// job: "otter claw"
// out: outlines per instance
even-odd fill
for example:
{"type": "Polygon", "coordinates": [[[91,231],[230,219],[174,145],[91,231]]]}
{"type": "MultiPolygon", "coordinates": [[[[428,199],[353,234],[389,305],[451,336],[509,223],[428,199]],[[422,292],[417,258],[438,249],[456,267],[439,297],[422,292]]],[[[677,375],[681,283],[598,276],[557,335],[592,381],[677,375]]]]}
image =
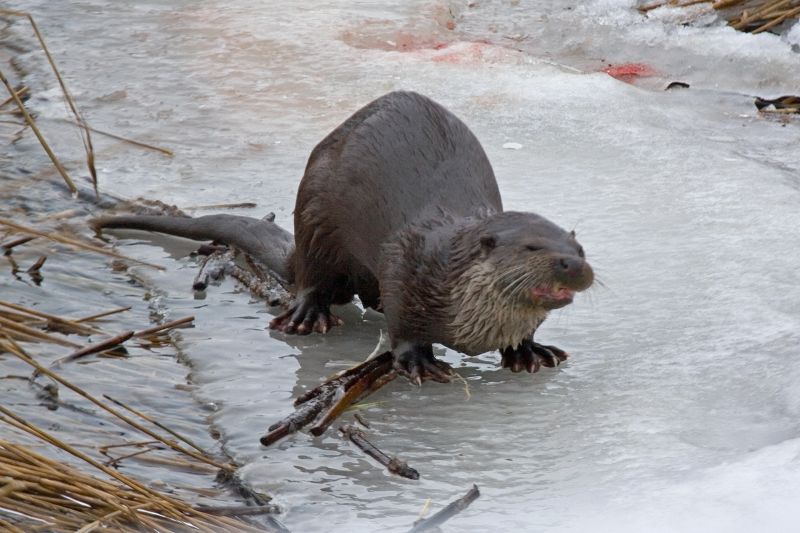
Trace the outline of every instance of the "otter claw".
{"type": "Polygon", "coordinates": [[[452,367],[448,364],[435,358],[429,348],[423,347],[415,347],[411,349],[395,355],[393,366],[398,373],[407,377],[410,381],[420,387],[424,381],[430,380],[442,383],[448,383],[454,373],[452,367]]]}
{"type": "Polygon", "coordinates": [[[502,359],[501,364],[503,368],[508,368],[513,372],[518,373],[524,369],[531,373],[535,373],[539,371],[542,366],[553,368],[557,366],[568,358],[568,354],[559,348],[552,346],[539,344],[532,341],[526,340],[521,343],[518,347],[514,348],[509,347],[501,351],[502,359]]]}
{"type": "Polygon", "coordinates": [[[344,323],[341,319],[331,314],[328,306],[321,304],[310,298],[300,298],[292,304],[288,310],[276,317],[270,322],[269,327],[287,334],[307,335],[313,332],[325,333],[333,327],[344,323]]]}

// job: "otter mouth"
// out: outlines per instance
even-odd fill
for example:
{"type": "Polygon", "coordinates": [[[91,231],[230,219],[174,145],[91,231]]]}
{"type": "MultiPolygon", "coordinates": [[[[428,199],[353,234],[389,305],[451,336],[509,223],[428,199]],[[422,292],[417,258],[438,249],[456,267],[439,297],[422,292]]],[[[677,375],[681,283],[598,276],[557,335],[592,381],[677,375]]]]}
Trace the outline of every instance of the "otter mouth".
{"type": "Polygon", "coordinates": [[[554,309],[566,306],[572,302],[576,291],[565,286],[556,284],[531,288],[530,294],[533,301],[550,309],[554,309]]]}

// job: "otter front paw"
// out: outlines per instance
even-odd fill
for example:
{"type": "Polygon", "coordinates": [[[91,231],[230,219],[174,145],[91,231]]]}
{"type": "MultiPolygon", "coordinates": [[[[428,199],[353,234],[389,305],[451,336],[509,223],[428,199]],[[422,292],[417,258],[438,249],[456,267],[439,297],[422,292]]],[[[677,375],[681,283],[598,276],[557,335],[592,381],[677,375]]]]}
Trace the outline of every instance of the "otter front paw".
{"type": "Polygon", "coordinates": [[[289,334],[305,335],[312,332],[325,333],[334,326],[343,324],[342,320],[331,313],[329,305],[321,303],[311,295],[304,295],[297,298],[286,311],[273,319],[268,326],[273,329],[289,334]]]}
{"type": "Polygon", "coordinates": [[[423,381],[431,380],[443,383],[449,382],[454,373],[452,367],[448,364],[435,358],[432,352],[432,346],[427,346],[414,345],[403,349],[398,349],[394,351],[394,358],[393,367],[400,374],[406,377],[414,384],[421,385],[423,381]]]}
{"type": "Polygon", "coordinates": [[[542,366],[549,367],[553,367],[557,366],[568,358],[568,354],[555,346],[543,345],[529,340],[525,340],[516,348],[509,347],[501,351],[502,355],[502,359],[501,364],[503,368],[510,368],[512,372],[520,372],[524,369],[531,373],[537,372],[542,366]]]}

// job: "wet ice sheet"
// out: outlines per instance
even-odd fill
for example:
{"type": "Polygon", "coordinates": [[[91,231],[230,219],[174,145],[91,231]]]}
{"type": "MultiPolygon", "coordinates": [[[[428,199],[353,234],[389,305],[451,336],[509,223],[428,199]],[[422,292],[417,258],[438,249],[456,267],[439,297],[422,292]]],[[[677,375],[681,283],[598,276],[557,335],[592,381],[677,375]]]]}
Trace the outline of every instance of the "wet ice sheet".
{"type": "MultiPolygon", "coordinates": [[[[239,1],[220,3],[84,4],[31,5],[94,125],[174,147],[175,159],[108,146],[102,169],[105,189],[160,198],[183,205],[257,200],[260,212],[276,210],[279,223],[290,226],[294,192],[310,148],[353,110],[390,89],[409,88],[428,94],[451,108],[475,130],[493,162],[507,208],[536,211],[577,232],[603,284],[548,320],[539,336],[572,352],[569,365],[532,376],[499,371],[494,353],[467,360],[450,351],[443,353],[471,385],[468,400],[462,385],[411,387],[399,381],[377,395],[365,415],[373,424],[371,439],[422,471],[419,483],[390,477],[332,432],[318,440],[301,434],[265,451],[257,442],[265,427],[290,411],[292,396],[372,351],[383,323],[381,317],[345,310],[346,326],[324,337],[287,338],[263,330],[270,315],[227,282],[198,303],[188,291],[194,263],[163,258],[163,250],[131,241],[125,252],[167,262],[171,273],[151,277],[168,294],[162,302],[178,316],[192,312],[202,326],[183,335],[202,398],[221,407],[213,422],[223,431],[226,451],[245,464],[245,480],[276,495],[287,510],[285,522],[297,531],[408,526],[426,498],[442,504],[477,482],[484,495],[451,527],[479,531],[495,528],[565,531],[789,531],[800,516],[792,499],[800,487],[799,459],[798,263],[798,125],[756,117],[750,94],[776,95],[797,89],[798,57],[780,37],[680,26],[666,10],[646,20],[626,8],[631,2],[590,2],[568,11],[563,4],[480,3],[474,8],[436,2],[272,4],[239,1]],[[595,72],[608,62],[651,63],[660,75],[635,87],[595,72]],[[689,92],[653,91],[674,78],[692,82],[689,92]],[[514,45],[500,36],[529,34],[514,45]]],[[[42,112],[56,108],[40,100],[42,112]]]]}

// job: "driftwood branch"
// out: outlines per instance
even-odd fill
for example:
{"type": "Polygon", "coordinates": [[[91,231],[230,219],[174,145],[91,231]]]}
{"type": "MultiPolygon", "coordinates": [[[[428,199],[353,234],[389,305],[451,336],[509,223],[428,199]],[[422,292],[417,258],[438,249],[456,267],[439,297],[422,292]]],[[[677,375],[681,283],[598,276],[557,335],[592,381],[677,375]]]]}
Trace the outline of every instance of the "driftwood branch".
{"type": "Polygon", "coordinates": [[[362,431],[350,425],[346,425],[339,428],[340,432],[363,451],[368,455],[376,460],[390,472],[409,479],[416,480],[420,478],[419,473],[416,469],[409,467],[406,462],[394,457],[388,455],[369,442],[362,431]]]}
{"type": "Polygon", "coordinates": [[[393,355],[387,351],[348,370],[326,381],[319,386],[299,396],[295,401],[297,411],[269,427],[268,432],[260,440],[263,445],[267,446],[288,435],[295,432],[312,423],[324,411],[319,422],[312,427],[310,431],[313,435],[320,435],[351,405],[363,397],[377,390],[397,376],[392,369],[393,355]]]}

